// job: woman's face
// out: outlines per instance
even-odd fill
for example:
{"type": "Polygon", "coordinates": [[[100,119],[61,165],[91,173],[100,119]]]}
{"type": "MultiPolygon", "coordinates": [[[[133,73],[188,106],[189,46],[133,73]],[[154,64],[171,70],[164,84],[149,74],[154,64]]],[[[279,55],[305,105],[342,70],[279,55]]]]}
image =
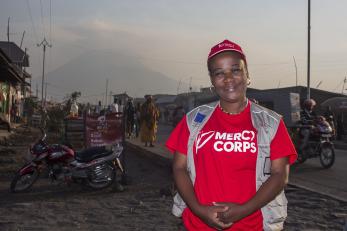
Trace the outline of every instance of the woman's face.
{"type": "Polygon", "coordinates": [[[247,71],[244,60],[243,62],[241,55],[235,52],[224,52],[219,54],[212,58],[209,64],[210,77],[212,85],[215,87],[216,92],[219,96],[221,100],[231,103],[244,102],[246,95],[247,84],[248,85],[247,71]]]}

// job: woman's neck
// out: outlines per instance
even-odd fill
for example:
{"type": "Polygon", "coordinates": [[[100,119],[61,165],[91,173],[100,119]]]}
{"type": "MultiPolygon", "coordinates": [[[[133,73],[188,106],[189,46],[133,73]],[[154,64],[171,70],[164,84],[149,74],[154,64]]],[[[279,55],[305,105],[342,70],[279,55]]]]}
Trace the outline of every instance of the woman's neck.
{"type": "Polygon", "coordinates": [[[229,114],[238,114],[242,112],[246,107],[248,103],[248,99],[245,97],[244,99],[238,102],[230,102],[222,100],[220,100],[220,106],[222,110],[223,111],[229,114]]]}

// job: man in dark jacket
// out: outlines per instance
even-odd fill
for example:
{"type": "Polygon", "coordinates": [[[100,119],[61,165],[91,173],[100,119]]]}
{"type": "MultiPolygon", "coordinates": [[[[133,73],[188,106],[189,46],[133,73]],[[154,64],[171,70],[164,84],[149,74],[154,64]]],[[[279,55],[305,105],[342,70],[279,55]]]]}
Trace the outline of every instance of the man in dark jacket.
{"type": "Polygon", "coordinates": [[[300,114],[301,118],[301,124],[305,126],[300,131],[303,138],[300,147],[300,152],[302,152],[307,146],[312,128],[314,125],[314,121],[316,117],[316,115],[314,111],[313,113],[313,109],[316,104],[316,102],[312,99],[306,99],[303,104],[303,109],[300,114]]]}

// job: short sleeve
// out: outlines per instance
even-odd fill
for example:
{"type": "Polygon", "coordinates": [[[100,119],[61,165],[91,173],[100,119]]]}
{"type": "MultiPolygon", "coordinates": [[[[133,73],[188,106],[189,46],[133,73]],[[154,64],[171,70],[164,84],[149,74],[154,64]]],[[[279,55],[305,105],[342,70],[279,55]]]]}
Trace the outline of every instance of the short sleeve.
{"type": "Polygon", "coordinates": [[[187,149],[189,134],[189,130],[187,125],[186,116],[184,116],[180,122],[177,125],[170,135],[166,143],[166,146],[170,152],[174,153],[177,152],[184,154],[187,154],[187,149]]]}
{"type": "Polygon", "coordinates": [[[289,164],[290,164],[294,163],[297,158],[297,154],[295,148],[289,135],[285,125],[282,119],[281,119],[277,132],[271,143],[270,150],[270,159],[273,160],[280,158],[287,157],[289,158],[289,164]]]}

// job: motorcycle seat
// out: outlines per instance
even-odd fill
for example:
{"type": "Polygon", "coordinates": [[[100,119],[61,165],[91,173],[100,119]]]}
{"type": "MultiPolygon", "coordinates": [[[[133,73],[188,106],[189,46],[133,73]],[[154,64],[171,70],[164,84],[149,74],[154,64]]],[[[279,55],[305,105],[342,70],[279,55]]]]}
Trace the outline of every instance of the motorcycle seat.
{"type": "Polygon", "coordinates": [[[83,163],[92,161],[92,160],[110,155],[114,152],[111,150],[105,149],[107,148],[103,146],[101,147],[94,147],[88,148],[84,150],[77,152],[76,151],[75,158],[76,160],[83,163]]]}

